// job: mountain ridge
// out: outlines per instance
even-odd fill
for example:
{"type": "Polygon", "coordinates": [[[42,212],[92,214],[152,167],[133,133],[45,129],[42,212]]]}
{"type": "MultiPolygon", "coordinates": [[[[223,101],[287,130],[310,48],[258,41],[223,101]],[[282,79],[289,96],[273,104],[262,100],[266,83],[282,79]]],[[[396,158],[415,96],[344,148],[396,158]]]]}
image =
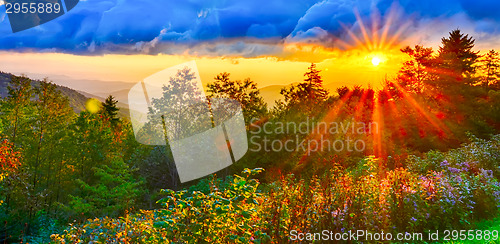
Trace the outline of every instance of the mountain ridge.
{"type": "MultiPolygon", "coordinates": [[[[79,113],[85,110],[85,104],[90,98],[94,98],[102,102],[106,99],[87,92],[80,91],[61,85],[52,82],[57,88],[61,93],[64,96],[68,98],[69,104],[73,109],[75,113],[79,113]]],[[[0,71],[0,97],[4,98],[4,97],[8,96],[8,91],[7,87],[11,81],[11,77],[14,76],[21,77],[13,74],[0,71]]],[[[120,117],[129,117],[128,105],[122,103],[118,103],[120,117]]],[[[40,82],[40,80],[26,77],[32,81],[32,86],[37,86],[40,82]]]]}

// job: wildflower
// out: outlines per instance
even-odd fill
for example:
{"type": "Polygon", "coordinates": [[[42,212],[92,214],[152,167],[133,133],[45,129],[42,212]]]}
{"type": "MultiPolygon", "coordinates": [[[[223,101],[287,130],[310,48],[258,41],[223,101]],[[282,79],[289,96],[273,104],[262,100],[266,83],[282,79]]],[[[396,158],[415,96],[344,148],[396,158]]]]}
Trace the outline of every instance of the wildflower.
{"type": "Polygon", "coordinates": [[[447,160],[443,160],[445,161],[441,162],[440,166],[444,168],[448,166],[449,165],[447,160]]]}
{"type": "Polygon", "coordinates": [[[448,170],[452,173],[457,174],[455,173],[460,173],[461,170],[457,168],[451,167],[449,167],[448,170]]]}

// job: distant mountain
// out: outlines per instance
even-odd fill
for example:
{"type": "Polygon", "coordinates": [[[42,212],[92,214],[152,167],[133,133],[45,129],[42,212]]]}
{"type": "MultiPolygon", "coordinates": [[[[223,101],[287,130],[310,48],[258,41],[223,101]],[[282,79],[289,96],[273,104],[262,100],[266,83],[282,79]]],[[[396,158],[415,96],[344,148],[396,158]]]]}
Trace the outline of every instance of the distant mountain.
{"type": "MultiPolygon", "coordinates": [[[[113,95],[114,99],[118,101],[117,106],[117,107],[121,109],[119,110],[118,115],[123,118],[129,118],[130,116],[129,107],[127,103],[127,100],[125,100],[125,102],[120,101],[112,92],[110,93],[103,93],[106,95],[100,96],[99,96],[89,93],[82,91],[76,91],[86,96],[87,97],[94,98],[102,102],[106,101],[105,100],[109,95],[113,95]]],[[[128,94],[128,89],[127,92],[128,94]]]]}
{"type": "MultiPolygon", "coordinates": [[[[264,87],[260,89],[259,88],[260,93],[264,100],[267,104],[269,109],[271,109],[274,105],[276,100],[281,99],[283,100],[283,96],[280,93],[281,89],[288,87],[292,84],[288,85],[273,85],[264,87]]],[[[336,89],[345,85],[347,85],[345,83],[341,82],[329,82],[331,83],[324,84],[324,86],[323,87],[329,91],[330,95],[335,95],[336,93],[336,89]]],[[[298,83],[293,83],[293,84],[297,84],[298,83]]]]}
{"type": "MultiPolygon", "coordinates": [[[[86,102],[89,98],[78,92],[70,88],[58,85],[56,85],[58,90],[65,96],[68,97],[69,103],[73,110],[78,113],[84,110],[86,102]]],[[[8,91],[7,87],[11,81],[12,74],[0,72],[0,95],[2,98],[8,96],[8,91]]],[[[32,80],[32,86],[39,86],[40,80],[32,80]]]]}
{"type": "Polygon", "coordinates": [[[328,90],[331,96],[332,95],[337,95],[336,89],[342,87],[342,86],[346,86],[350,87],[353,85],[348,83],[342,82],[329,82],[331,83],[324,84],[324,88],[328,90]]]}
{"type": "Polygon", "coordinates": [[[281,99],[283,100],[283,96],[280,93],[281,89],[287,86],[279,85],[270,85],[272,86],[267,86],[260,89],[259,90],[260,94],[265,102],[267,103],[268,109],[271,109],[274,105],[276,100],[281,99]]]}
{"type": "Polygon", "coordinates": [[[65,75],[49,74],[23,73],[33,79],[42,79],[46,77],[52,81],[56,84],[70,88],[79,91],[84,91],[88,93],[93,94],[99,95],[103,97],[107,97],[111,92],[123,89],[129,90],[135,83],[120,81],[91,80],[89,79],[76,79],[65,75]]]}
{"type": "MultiPolygon", "coordinates": [[[[104,101],[104,98],[100,97],[84,92],[79,91],[63,86],[56,84],[58,90],[61,91],[62,95],[66,96],[69,100],[69,104],[77,114],[85,109],[85,105],[86,101],[90,98],[95,98],[101,101],[104,101]]],[[[7,87],[11,81],[12,74],[0,72],[0,95],[2,98],[8,96],[8,91],[7,87]]],[[[119,115],[122,117],[128,117],[129,112],[128,109],[128,105],[121,103],[117,104],[120,109],[119,115]]],[[[39,86],[40,81],[32,79],[32,86],[39,86]]]]}
{"type": "Polygon", "coordinates": [[[101,97],[106,97],[110,95],[113,95],[118,102],[119,100],[119,103],[126,104],[128,104],[128,94],[130,90],[130,88],[126,89],[123,89],[115,91],[109,92],[102,92],[94,93],[97,95],[101,97]]]}

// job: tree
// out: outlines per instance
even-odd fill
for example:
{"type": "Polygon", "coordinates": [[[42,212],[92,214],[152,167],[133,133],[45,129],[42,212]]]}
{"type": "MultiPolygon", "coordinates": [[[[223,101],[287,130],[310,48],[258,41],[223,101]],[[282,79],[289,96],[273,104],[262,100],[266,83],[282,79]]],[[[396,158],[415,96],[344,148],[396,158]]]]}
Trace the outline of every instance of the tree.
{"type": "MultiPolygon", "coordinates": [[[[148,114],[148,120],[137,134],[138,141],[145,143],[160,145],[166,142],[166,153],[171,152],[170,144],[169,140],[176,141],[205,131],[213,127],[213,122],[208,101],[203,93],[202,89],[198,84],[195,74],[188,66],[178,70],[174,76],[170,77],[168,82],[162,86],[162,92],[161,96],[152,98],[151,105],[148,114]]],[[[177,170],[174,163],[163,164],[168,167],[167,171],[173,188],[177,188],[177,170]]]]}
{"type": "Polygon", "coordinates": [[[440,69],[439,73],[445,84],[460,82],[467,84],[473,84],[474,82],[472,78],[476,70],[475,63],[479,57],[478,52],[472,51],[475,40],[467,34],[464,35],[458,28],[449,33],[451,35],[447,38],[442,38],[442,46],[440,46],[438,54],[438,59],[440,69]]]}
{"type": "Polygon", "coordinates": [[[31,80],[24,76],[19,76],[11,75],[11,81],[7,87],[8,91],[8,97],[2,101],[2,109],[4,120],[13,122],[5,124],[5,132],[9,137],[9,138],[16,147],[17,138],[27,130],[29,126],[28,117],[33,111],[33,104],[31,100],[33,96],[34,91],[31,85],[31,80]]]}
{"type": "Polygon", "coordinates": [[[181,139],[201,132],[212,127],[212,122],[210,114],[208,102],[205,97],[202,90],[198,85],[195,74],[188,66],[178,70],[175,76],[169,78],[168,84],[164,84],[162,88],[163,92],[161,96],[156,98],[152,98],[150,110],[148,114],[148,122],[138,134],[146,138],[140,140],[167,140],[167,133],[169,139],[181,139]]]}
{"type": "Polygon", "coordinates": [[[240,80],[230,80],[229,73],[224,72],[219,74],[214,78],[214,82],[207,85],[207,89],[209,93],[208,98],[228,98],[236,100],[240,103],[247,122],[248,122],[253,118],[261,117],[267,113],[267,106],[260,94],[260,92],[257,88],[257,83],[248,78],[242,81],[240,80]]]}
{"type": "Polygon", "coordinates": [[[284,96],[285,103],[288,107],[292,107],[298,105],[303,105],[310,109],[317,103],[325,101],[328,97],[328,91],[323,88],[323,81],[320,75],[320,70],[316,69],[316,64],[312,63],[308,68],[308,71],[303,75],[306,77],[303,82],[297,85],[293,85],[288,88],[283,88],[280,93],[284,96]]]}
{"type": "Polygon", "coordinates": [[[116,106],[118,102],[112,95],[109,95],[106,99],[102,104],[102,115],[103,113],[105,119],[109,121],[110,121],[111,125],[115,126],[120,120],[117,115],[118,115],[119,108],[116,106]]]}
{"type": "Polygon", "coordinates": [[[113,150],[113,134],[111,128],[105,125],[103,121],[98,116],[87,111],[82,111],[71,126],[72,136],[71,140],[73,153],[71,152],[72,156],[71,161],[72,166],[75,172],[75,177],[88,183],[93,182],[95,178],[92,173],[92,168],[98,165],[106,164],[108,157],[107,157],[113,150]]]}
{"type": "Polygon", "coordinates": [[[434,63],[434,57],[432,56],[433,52],[432,48],[426,48],[419,45],[415,45],[414,49],[408,46],[400,50],[409,56],[410,60],[403,62],[403,67],[398,71],[397,81],[402,88],[409,92],[414,93],[422,93],[424,90],[424,84],[435,79],[434,74],[432,71],[432,67],[434,63]]]}
{"type": "Polygon", "coordinates": [[[489,87],[497,87],[499,83],[500,77],[500,57],[499,53],[492,49],[486,54],[481,58],[481,64],[479,70],[481,73],[480,84],[489,87]]]}
{"type": "Polygon", "coordinates": [[[30,121],[31,129],[30,138],[26,138],[27,144],[25,157],[30,170],[32,173],[32,183],[35,193],[40,193],[44,192],[44,204],[50,208],[56,197],[56,193],[61,186],[57,182],[64,163],[68,159],[63,156],[67,150],[67,146],[61,143],[67,135],[67,130],[72,121],[74,113],[69,104],[68,98],[63,96],[61,92],[57,90],[57,86],[46,79],[39,82],[35,88],[35,112],[30,121]]]}
{"type": "Polygon", "coordinates": [[[84,215],[80,217],[101,216],[105,215],[116,216],[122,213],[126,210],[134,205],[135,200],[139,193],[142,182],[134,179],[127,164],[126,165],[120,157],[113,157],[109,164],[102,165],[98,165],[92,168],[93,173],[97,180],[91,184],[81,180],[76,180],[80,186],[82,193],[76,196],[71,195],[71,200],[67,209],[77,215],[84,215]]]}

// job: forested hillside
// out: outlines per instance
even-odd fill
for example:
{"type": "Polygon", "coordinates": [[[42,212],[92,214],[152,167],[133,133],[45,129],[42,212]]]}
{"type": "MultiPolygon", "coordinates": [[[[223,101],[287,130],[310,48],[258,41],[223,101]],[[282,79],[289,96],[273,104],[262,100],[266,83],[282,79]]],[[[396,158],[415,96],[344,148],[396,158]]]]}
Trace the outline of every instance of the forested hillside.
{"type": "MultiPolygon", "coordinates": [[[[78,113],[85,110],[85,103],[89,98],[74,90],[63,86],[56,85],[57,89],[66,97],[68,98],[69,104],[74,110],[74,111],[78,113]]],[[[7,87],[8,87],[11,80],[12,74],[0,72],[0,96],[4,98],[8,95],[8,91],[7,87]]],[[[33,80],[32,83],[34,87],[39,87],[41,82],[37,80],[33,80]]]]}
{"type": "MultiPolygon", "coordinates": [[[[10,82],[2,81],[7,90],[0,103],[0,224],[0,241],[31,243],[280,243],[308,241],[306,233],[318,233],[325,229],[337,234],[357,230],[391,234],[394,238],[400,233],[421,233],[424,239],[401,239],[406,242],[429,241],[430,231],[472,230],[476,239],[497,241],[500,200],[500,57],[494,49],[481,55],[474,47],[474,39],[457,29],[442,39],[439,51],[418,45],[400,50],[408,56],[397,76],[387,80],[381,89],[343,86],[330,93],[323,85],[322,71],[313,63],[304,69],[303,81],[280,89],[281,98],[272,108],[268,108],[253,79],[236,80],[228,73],[222,71],[207,85],[207,94],[212,104],[218,98],[230,98],[239,101],[244,116],[248,139],[248,150],[243,158],[227,168],[204,178],[185,183],[180,182],[170,145],[149,146],[138,143],[136,136],[148,137],[157,124],[150,122],[161,117],[154,112],[166,110],[187,95],[170,96],[171,91],[188,90],[194,75],[188,67],[178,71],[170,85],[162,87],[163,97],[153,100],[149,109],[150,124],[134,134],[130,121],[119,116],[120,109],[112,96],[88,109],[79,111],[71,107],[85,99],[68,89],[70,98],[58,87],[46,81],[33,81],[24,77],[10,76],[10,82]]],[[[361,239],[353,239],[352,243],[366,243],[361,239]]],[[[452,241],[466,240],[457,235],[452,241]]],[[[442,233],[440,239],[431,241],[446,241],[442,233]]]]}

